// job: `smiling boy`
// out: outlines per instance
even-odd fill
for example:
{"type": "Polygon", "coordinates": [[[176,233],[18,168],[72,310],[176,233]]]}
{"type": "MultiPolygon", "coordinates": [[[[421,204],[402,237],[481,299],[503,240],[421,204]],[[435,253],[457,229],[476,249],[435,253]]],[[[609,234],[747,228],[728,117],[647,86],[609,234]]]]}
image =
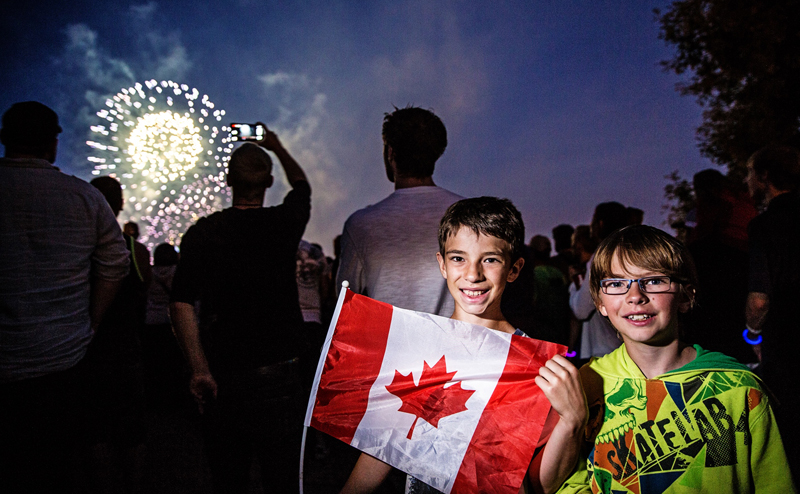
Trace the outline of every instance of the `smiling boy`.
{"type": "MultiPolygon", "coordinates": [[[[510,201],[491,197],[480,197],[456,202],[447,210],[439,225],[439,250],[437,257],[442,275],[455,302],[452,319],[479,325],[498,331],[520,335],[524,335],[506,320],[501,311],[501,299],[507,283],[512,282],[517,278],[524,263],[522,252],[524,237],[524,225],[520,214],[510,201]]],[[[550,402],[553,409],[547,419],[538,448],[528,472],[527,482],[520,488],[520,492],[555,492],[573,469],[578,457],[588,413],[578,371],[565,357],[557,355],[540,368],[535,381],[550,402]]],[[[362,454],[340,494],[372,493],[382,483],[391,467],[369,455],[362,454]]],[[[410,476],[405,489],[407,493],[421,494],[439,492],[410,476]]]]}
{"type": "Polygon", "coordinates": [[[591,293],[599,312],[610,320],[624,344],[617,350],[582,367],[581,374],[590,410],[585,461],[581,463],[559,492],[659,493],[664,492],[795,492],[783,447],[767,397],[754,374],[730,357],[681,342],[679,315],[692,309],[697,283],[693,261],[683,245],[665,232],[649,226],[630,226],[611,234],[598,248],[591,270],[591,293]]]}
{"type": "MultiPolygon", "coordinates": [[[[509,200],[490,197],[479,197],[458,201],[449,208],[440,222],[438,262],[449,291],[455,302],[455,310],[450,318],[484,326],[493,330],[520,335],[524,334],[506,320],[501,311],[501,299],[507,283],[515,281],[524,263],[522,253],[525,234],[521,214],[509,200]]],[[[557,355],[540,368],[536,382],[552,405],[554,412],[548,418],[540,445],[528,473],[529,486],[536,492],[554,492],[566,478],[576,462],[587,417],[586,403],[577,369],[563,356],[557,355]]]]}
{"type": "MultiPolygon", "coordinates": [[[[451,318],[483,326],[506,333],[513,333],[517,331],[504,317],[501,311],[501,297],[507,283],[512,282],[517,278],[525,261],[519,253],[522,247],[512,245],[509,241],[494,234],[487,227],[473,226],[476,222],[469,221],[467,209],[470,203],[478,204],[477,199],[462,202],[447,212],[442,222],[439,235],[440,251],[437,255],[441,273],[446,280],[448,289],[455,302],[455,308],[451,318]]],[[[510,204],[497,204],[508,209],[507,214],[515,220],[510,204]]],[[[495,232],[511,239],[511,235],[495,232]]]]}

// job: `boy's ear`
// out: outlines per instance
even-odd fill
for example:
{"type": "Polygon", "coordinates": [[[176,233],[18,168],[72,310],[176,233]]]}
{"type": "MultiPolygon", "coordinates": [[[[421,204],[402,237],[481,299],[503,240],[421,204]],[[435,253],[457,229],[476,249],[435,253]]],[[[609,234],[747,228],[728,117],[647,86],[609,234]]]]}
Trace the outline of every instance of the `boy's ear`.
{"type": "Polygon", "coordinates": [[[511,268],[507,277],[507,282],[512,282],[516,280],[519,275],[524,264],[524,258],[520,257],[514,263],[511,268]]]}
{"type": "Polygon", "coordinates": [[[440,270],[440,272],[445,279],[447,279],[446,269],[444,259],[440,252],[437,252],[436,255],[440,270]]]}
{"type": "Polygon", "coordinates": [[[604,305],[603,306],[602,302],[599,302],[595,304],[598,311],[602,316],[607,317],[608,317],[608,312],[604,305]]]}
{"type": "Polygon", "coordinates": [[[696,290],[694,286],[690,285],[684,285],[680,293],[681,299],[678,305],[678,309],[680,313],[687,313],[690,309],[694,307],[695,298],[696,294],[696,290]]]}

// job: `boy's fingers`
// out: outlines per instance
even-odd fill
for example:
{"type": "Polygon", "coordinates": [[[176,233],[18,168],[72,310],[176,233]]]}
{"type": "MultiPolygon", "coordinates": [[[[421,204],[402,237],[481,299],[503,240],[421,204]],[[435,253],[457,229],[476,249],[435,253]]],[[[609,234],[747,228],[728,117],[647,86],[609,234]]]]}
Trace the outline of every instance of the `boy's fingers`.
{"type": "Polygon", "coordinates": [[[552,359],[548,360],[542,368],[546,369],[553,373],[565,378],[569,373],[569,365],[571,365],[566,359],[558,355],[557,355],[552,359]]]}
{"type": "Polygon", "coordinates": [[[579,379],[579,370],[566,358],[560,355],[556,355],[551,359],[547,361],[545,365],[551,370],[560,374],[565,379],[570,378],[579,379]]]}
{"type": "Polygon", "coordinates": [[[545,395],[548,395],[550,391],[554,388],[553,384],[540,374],[540,375],[535,378],[535,381],[538,387],[544,391],[545,395]]]}
{"type": "Polygon", "coordinates": [[[564,356],[558,354],[549,360],[558,364],[572,374],[573,371],[577,373],[578,371],[577,367],[568,359],[564,356]]]}
{"type": "MultiPolygon", "coordinates": [[[[542,366],[539,371],[539,375],[536,379],[541,378],[546,385],[550,386],[554,386],[562,384],[566,379],[566,375],[563,370],[558,371],[546,366],[542,366]]],[[[539,384],[540,384],[538,381],[535,381],[539,384]]],[[[540,385],[540,389],[542,386],[540,385]]]]}

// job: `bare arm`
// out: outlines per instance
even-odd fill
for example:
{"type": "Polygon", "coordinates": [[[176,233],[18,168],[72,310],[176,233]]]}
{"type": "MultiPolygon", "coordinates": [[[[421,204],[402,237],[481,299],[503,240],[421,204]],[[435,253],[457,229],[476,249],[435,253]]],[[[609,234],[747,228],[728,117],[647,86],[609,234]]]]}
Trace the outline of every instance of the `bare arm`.
{"type": "Polygon", "coordinates": [[[588,420],[588,409],[578,369],[562,356],[558,355],[548,361],[539,371],[540,375],[536,377],[536,382],[545,394],[559,418],[542,453],[542,458],[538,470],[529,471],[529,479],[533,486],[540,488],[541,492],[550,493],[555,492],[570,475],[578,458],[583,440],[585,427],[588,420]]]}
{"type": "Polygon", "coordinates": [[[107,310],[113,301],[117,293],[123,282],[122,279],[112,281],[96,277],[93,277],[90,284],[90,326],[93,332],[97,330],[107,310]]]}
{"type": "MultiPolygon", "coordinates": [[[[746,324],[748,328],[755,331],[760,334],[769,309],[769,297],[765,293],[755,292],[749,292],[746,303],[746,324]]],[[[759,362],[762,360],[761,343],[750,344],[759,362]]],[[[750,337],[756,337],[751,332],[750,337]]]]}
{"type": "Polygon", "coordinates": [[[750,292],[748,295],[746,305],[746,323],[748,327],[759,332],[761,329],[769,309],[769,299],[768,294],[756,292],[750,292]]]}
{"type": "Polygon", "coordinates": [[[183,302],[171,302],[170,309],[173,326],[177,339],[189,364],[191,373],[190,390],[202,413],[204,404],[211,399],[215,399],[217,394],[217,385],[209,370],[208,363],[201,343],[198,325],[193,305],[183,302]]]}
{"type": "Polygon", "coordinates": [[[340,492],[340,494],[367,494],[371,493],[380,486],[392,470],[391,466],[363,452],[358,460],[345,485],[340,492]]]}
{"type": "Polygon", "coordinates": [[[283,146],[276,134],[268,129],[265,124],[259,122],[259,124],[264,126],[266,130],[265,136],[258,144],[268,150],[273,152],[277,156],[286,175],[288,181],[290,185],[294,186],[296,182],[303,181],[308,181],[305,174],[299,165],[283,146]]]}

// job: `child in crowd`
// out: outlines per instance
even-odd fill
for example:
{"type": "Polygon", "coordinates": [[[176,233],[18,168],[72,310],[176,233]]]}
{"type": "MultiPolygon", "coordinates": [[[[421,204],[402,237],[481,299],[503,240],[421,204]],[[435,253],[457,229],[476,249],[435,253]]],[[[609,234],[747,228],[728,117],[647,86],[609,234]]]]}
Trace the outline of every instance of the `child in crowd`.
{"type": "Polygon", "coordinates": [[[684,245],[666,233],[650,226],[630,226],[609,235],[598,248],[591,269],[591,293],[599,312],[610,320],[624,345],[581,368],[581,375],[590,411],[585,458],[559,492],[632,493],[681,492],[795,492],[785,454],[768,398],[755,375],[729,356],[685,344],[680,339],[680,314],[688,311],[694,303],[697,282],[693,262],[684,245]]]}
{"type": "MultiPolygon", "coordinates": [[[[451,318],[511,334],[523,335],[506,320],[501,311],[501,300],[506,284],[516,279],[524,263],[522,252],[524,240],[524,226],[520,213],[509,200],[488,197],[460,200],[449,208],[440,222],[438,259],[440,270],[455,301],[455,309],[451,318]]],[[[557,355],[540,368],[536,382],[550,402],[554,410],[548,418],[537,453],[528,472],[528,482],[519,492],[527,492],[529,487],[536,492],[554,492],[572,471],[578,457],[588,413],[578,371],[565,357],[557,355]]],[[[391,471],[391,466],[363,453],[341,493],[346,494],[373,492],[391,471]]],[[[419,493],[438,492],[411,477],[406,487],[408,492],[419,493]]]]}

